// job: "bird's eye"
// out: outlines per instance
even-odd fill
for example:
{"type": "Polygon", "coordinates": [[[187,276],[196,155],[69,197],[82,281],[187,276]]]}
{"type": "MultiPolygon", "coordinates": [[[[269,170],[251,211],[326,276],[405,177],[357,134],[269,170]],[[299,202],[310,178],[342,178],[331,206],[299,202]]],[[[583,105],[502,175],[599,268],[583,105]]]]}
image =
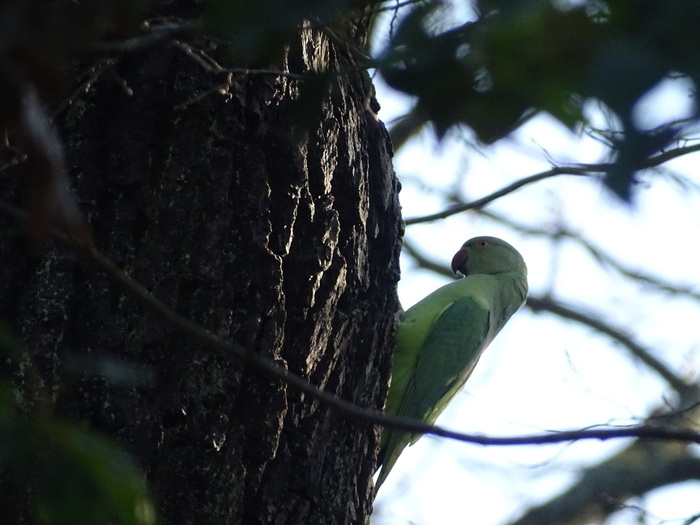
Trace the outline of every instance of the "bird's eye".
{"type": "Polygon", "coordinates": [[[479,245],[479,247],[484,248],[488,247],[489,246],[489,242],[486,240],[480,240],[479,245]]]}

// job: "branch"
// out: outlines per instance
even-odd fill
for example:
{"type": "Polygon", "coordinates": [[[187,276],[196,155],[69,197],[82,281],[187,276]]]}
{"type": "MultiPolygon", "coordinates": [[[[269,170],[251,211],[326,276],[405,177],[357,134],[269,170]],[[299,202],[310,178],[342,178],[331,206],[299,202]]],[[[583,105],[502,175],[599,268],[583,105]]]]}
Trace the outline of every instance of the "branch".
{"type": "Polygon", "coordinates": [[[566,491],[546,503],[530,509],[522,516],[509,525],[578,525],[604,522],[605,518],[624,507],[624,502],[632,497],[645,494],[657,488],[685,481],[700,479],[700,459],[685,448],[681,451],[671,450],[672,445],[664,445],[637,442],[610,459],[596,466],[585,470],[578,481],[566,491]]]}
{"type": "Polygon", "coordinates": [[[697,521],[700,520],[700,513],[697,513],[692,516],[688,517],[683,523],[682,525],[691,525],[697,521]]]}
{"type": "MultiPolygon", "coordinates": [[[[277,379],[321,402],[347,417],[362,423],[389,427],[413,433],[430,434],[468,443],[483,445],[526,445],[549,444],[590,439],[603,440],[618,438],[640,438],[700,443],[700,433],[658,426],[635,426],[612,428],[575,430],[518,436],[488,436],[458,432],[407,418],[387,415],[374,409],[360,407],[323,390],[312,384],[306,379],[292,373],[272,361],[237,344],[226,341],[169,308],[139,283],[124,272],[93,246],[54,230],[52,234],[55,240],[85,258],[114,282],[128,295],[135,299],[158,317],[186,336],[203,344],[230,359],[242,363],[266,377],[277,379]]],[[[26,222],[26,214],[8,203],[0,200],[0,210],[20,222],[26,222]]]]}
{"type": "MultiPolygon", "coordinates": [[[[643,495],[657,488],[693,479],[700,479],[700,460],[691,447],[678,443],[636,440],[618,453],[596,465],[585,469],[578,480],[567,490],[542,505],[530,509],[510,525],[581,525],[591,523],[602,523],[606,517],[625,507],[629,498],[643,495]]],[[[700,409],[697,403],[697,392],[687,391],[681,396],[680,404],[690,407],[686,410],[668,414],[665,407],[652,411],[652,415],[647,421],[647,425],[657,417],[671,417],[679,427],[695,428],[700,409]]]]}
{"type": "Polygon", "coordinates": [[[622,275],[630,279],[638,281],[664,292],[686,296],[700,303],[700,293],[695,291],[689,286],[671,284],[651,275],[642,273],[625,265],[606,252],[578,234],[563,227],[558,227],[553,231],[548,231],[541,229],[529,227],[515,223],[500,215],[492,212],[482,211],[480,213],[493,220],[502,223],[519,232],[530,236],[551,237],[568,239],[575,242],[591,254],[591,256],[604,265],[608,266],[622,275]]]}
{"type": "Polygon", "coordinates": [[[393,11],[397,11],[401,8],[416,4],[421,4],[424,0],[405,0],[401,2],[396,1],[393,5],[383,7],[379,7],[374,9],[370,11],[370,14],[377,14],[382,12],[393,11]]]}
{"type": "Polygon", "coordinates": [[[405,220],[406,226],[442,219],[472,209],[479,209],[495,200],[511,193],[529,184],[560,175],[588,176],[595,171],[591,167],[604,165],[587,165],[575,167],[554,167],[548,170],[520,179],[501,189],[493,193],[472,202],[454,205],[440,212],[420,217],[409,218],[405,220]]]}
{"type": "Polygon", "coordinates": [[[259,75],[267,76],[282,77],[293,79],[304,79],[304,75],[275,69],[252,69],[243,67],[239,68],[225,68],[207,54],[201,50],[193,47],[186,43],[180,41],[176,41],[172,44],[190,57],[205,71],[212,74],[259,75]]]}
{"type": "MultiPolygon", "coordinates": [[[[602,441],[621,438],[640,438],[657,441],[676,441],[692,443],[700,443],[700,433],[693,431],[647,425],[638,425],[615,428],[585,429],[558,431],[516,436],[489,436],[478,434],[471,434],[452,431],[436,426],[421,425],[425,429],[422,433],[444,437],[468,443],[489,446],[513,446],[555,444],[566,442],[574,442],[584,440],[598,440],[602,441]]],[[[389,426],[406,430],[411,430],[397,424],[405,418],[387,418],[386,423],[392,422],[389,426]]]]}
{"type": "Polygon", "coordinates": [[[192,36],[197,28],[196,23],[181,21],[176,23],[163,23],[148,25],[146,29],[140,34],[131,38],[120,40],[98,42],[91,47],[91,51],[95,54],[111,56],[128,54],[141,51],[164,44],[173,44],[182,50],[191,57],[208,72],[217,74],[224,73],[247,75],[263,75],[292,78],[296,79],[303,78],[303,75],[272,69],[228,68],[224,68],[200,51],[195,51],[190,45],[178,40],[192,36]]]}
{"type": "Polygon", "coordinates": [[[546,311],[567,319],[580,323],[606,335],[624,346],[635,356],[664,379],[672,388],[682,395],[696,387],[692,384],[688,383],[679,377],[654,356],[651,351],[643,347],[619,329],[613,327],[601,320],[568,307],[550,298],[541,298],[529,296],[526,305],[534,312],[546,311]]]}
{"type": "MultiPolygon", "coordinates": [[[[568,166],[556,166],[544,171],[521,179],[491,194],[471,202],[454,205],[440,212],[424,216],[405,219],[406,226],[438,220],[472,209],[479,209],[499,198],[509,194],[529,184],[560,175],[589,176],[596,173],[606,173],[615,168],[615,163],[598,163],[594,164],[579,164],[568,166]]],[[[679,147],[650,157],[640,168],[645,169],[654,167],[681,156],[700,151],[700,143],[692,146],[679,147]]]]}
{"type": "Polygon", "coordinates": [[[434,272],[450,279],[454,279],[454,275],[445,265],[428,258],[422,253],[415,249],[411,243],[405,240],[404,239],[403,250],[414,259],[416,260],[420,267],[434,272]]]}
{"type": "Polygon", "coordinates": [[[112,67],[116,63],[116,59],[112,58],[108,58],[100,61],[90,67],[86,76],[78,82],[78,86],[65,98],[57,105],[52,114],[54,119],[77,100],[81,96],[89,91],[92,85],[98,80],[100,76],[112,67]]]}
{"type": "Polygon", "coordinates": [[[82,253],[112,280],[117,283],[129,294],[166,322],[183,333],[228,357],[238,360],[265,376],[280,380],[322,402],[346,416],[361,422],[386,426],[415,433],[431,434],[474,444],[489,445],[518,445],[556,443],[586,439],[604,440],[625,437],[642,437],[666,440],[690,441],[700,443],[700,433],[655,427],[640,426],[593,430],[577,430],[511,437],[492,437],[458,432],[436,426],[427,425],[410,418],[390,416],[372,409],[359,407],[313,385],[307,380],[288,371],[274,362],[235,343],[229,343],[197,324],[173,311],[94,248],[89,248],[82,253]]]}
{"type": "Polygon", "coordinates": [[[191,22],[180,21],[176,23],[171,22],[167,23],[154,24],[146,22],[146,27],[139,35],[123,40],[116,40],[99,42],[92,45],[90,49],[94,54],[103,55],[119,55],[137,52],[147,49],[169,42],[174,39],[190,36],[194,32],[196,25],[191,22]]]}

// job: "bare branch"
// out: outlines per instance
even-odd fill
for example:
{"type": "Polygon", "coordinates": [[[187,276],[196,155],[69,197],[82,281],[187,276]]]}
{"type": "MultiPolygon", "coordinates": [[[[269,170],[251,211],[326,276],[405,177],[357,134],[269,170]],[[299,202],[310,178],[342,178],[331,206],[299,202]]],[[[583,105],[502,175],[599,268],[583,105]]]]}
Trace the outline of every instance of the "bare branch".
{"type": "Polygon", "coordinates": [[[402,8],[405,7],[423,2],[425,0],[405,0],[401,2],[396,1],[393,5],[383,7],[379,7],[372,10],[370,14],[377,14],[382,12],[393,11],[397,11],[402,8]]]}
{"type": "Polygon", "coordinates": [[[266,376],[280,380],[333,408],[342,414],[360,422],[392,427],[412,432],[431,434],[475,444],[490,445],[518,445],[556,443],[586,439],[604,440],[625,437],[640,437],[652,439],[688,441],[700,443],[700,433],[669,428],[640,426],[591,430],[578,430],[510,437],[492,437],[456,432],[436,426],[427,425],[408,418],[389,416],[373,409],[363,408],[344,400],[313,385],[305,379],[290,372],[272,361],[237,344],[227,342],[200,326],[171,310],[94,248],[87,253],[89,259],[126,291],[171,325],[185,334],[220,352],[227,357],[237,359],[266,376]]]}
{"type": "Polygon", "coordinates": [[[505,187],[484,197],[468,203],[454,205],[440,212],[420,217],[409,218],[404,221],[407,226],[415,224],[423,223],[445,218],[472,209],[479,209],[488,204],[529,184],[560,175],[588,176],[596,171],[590,168],[594,165],[587,165],[584,167],[555,167],[545,171],[520,179],[505,187]]]}
{"type": "Polygon", "coordinates": [[[138,35],[127,39],[106,41],[96,43],[91,47],[91,51],[96,54],[103,55],[119,55],[141,51],[147,49],[164,44],[178,38],[191,35],[194,31],[196,26],[191,22],[179,21],[181,22],[149,23],[143,31],[138,35]]]}
{"type": "Polygon", "coordinates": [[[403,250],[413,258],[418,263],[420,267],[434,272],[447,278],[454,279],[454,276],[450,270],[444,265],[427,258],[424,254],[415,249],[411,243],[404,240],[403,246],[403,250]]]}
{"type": "MultiPolygon", "coordinates": [[[[589,176],[596,174],[604,174],[615,168],[615,163],[599,163],[595,164],[579,164],[567,166],[555,166],[548,170],[520,179],[496,192],[471,202],[454,205],[440,212],[424,216],[405,219],[406,226],[438,220],[472,209],[479,209],[499,198],[514,192],[526,185],[560,175],[589,176]]],[[[692,146],[679,147],[661,153],[651,157],[642,165],[642,169],[652,168],[681,156],[700,151],[700,143],[692,146]]]]}
{"type": "MultiPolygon", "coordinates": [[[[374,409],[359,407],[317,387],[307,380],[288,371],[274,362],[235,343],[227,342],[206,329],[172,310],[93,247],[55,230],[52,236],[60,243],[84,257],[117,284],[121,289],[175,329],[226,357],[241,363],[264,376],[282,381],[330,407],[339,413],[360,423],[391,427],[413,433],[430,434],[479,445],[531,445],[550,444],[588,439],[604,440],[618,438],[643,438],[656,440],[700,443],[700,433],[671,427],[651,426],[637,426],[575,430],[518,436],[488,436],[458,432],[436,426],[427,425],[412,419],[386,415],[374,409]]],[[[7,203],[0,201],[0,210],[19,221],[26,222],[26,214],[7,203]]]]}
{"type": "Polygon", "coordinates": [[[685,520],[682,525],[691,525],[697,521],[700,520],[700,513],[697,513],[685,520]]]}
{"type": "Polygon", "coordinates": [[[682,395],[696,387],[692,384],[688,383],[679,377],[654,356],[651,351],[643,347],[619,329],[613,327],[597,318],[590,316],[566,306],[550,298],[541,298],[529,296],[526,305],[535,312],[546,311],[587,326],[605,335],[623,345],[636,357],[662,377],[672,388],[682,395]]]}
{"type": "MultiPolygon", "coordinates": [[[[645,494],[657,488],[693,479],[700,479],[700,459],[688,444],[645,440],[636,440],[615,455],[583,471],[580,477],[570,488],[546,503],[530,509],[511,525],[581,525],[604,521],[606,517],[627,506],[626,502],[629,498],[645,494]]],[[[669,417],[675,420],[677,426],[695,428],[699,409],[696,391],[687,391],[681,398],[680,403],[690,408],[672,413],[667,412],[666,407],[652,411],[653,415],[647,420],[647,424],[659,417],[669,417]]]]}
{"type": "Polygon", "coordinates": [[[633,280],[638,281],[664,292],[676,295],[682,295],[700,302],[700,294],[688,286],[672,284],[664,281],[659,277],[646,274],[625,265],[606,252],[578,234],[564,227],[558,227],[555,232],[542,229],[534,228],[515,223],[500,215],[482,210],[480,213],[491,219],[507,225],[513,229],[529,236],[551,237],[564,238],[575,242],[590,253],[595,259],[604,265],[633,280]]]}
{"type": "Polygon", "coordinates": [[[201,50],[180,41],[176,41],[172,44],[192,58],[204,70],[210,73],[217,74],[256,75],[282,77],[294,79],[303,79],[305,75],[274,69],[261,69],[239,68],[225,68],[201,50]]]}
{"type": "Polygon", "coordinates": [[[86,76],[79,81],[77,87],[71,92],[69,96],[62,100],[55,108],[52,115],[54,119],[78,99],[81,95],[89,91],[92,85],[97,81],[99,77],[115,64],[116,59],[112,58],[108,58],[100,61],[91,66],[86,76]]]}
{"type": "Polygon", "coordinates": [[[679,450],[671,444],[661,444],[638,441],[603,463],[585,470],[578,481],[565,492],[544,504],[530,509],[521,517],[509,525],[581,525],[591,523],[602,523],[610,515],[624,507],[624,502],[632,497],[642,495],[660,487],[693,479],[700,479],[700,459],[690,452],[686,446],[679,450]]]}
{"type": "Polygon", "coordinates": [[[173,44],[184,51],[195,60],[208,72],[217,73],[226,73],[246,75],[258,75],[277,76],[291,78],[302,78],[303,75],[272,69],[230,68],[224,68],[200,51],[194,49],[189,45],[179,40],[183,38],[193,36],[197,26],[191,22],[180,21],[176,22],[152,23],[138,35],[128,39],[98,42],[92,46],[91,50],[94,54],[111,56],[127,54],[137,52],[164,44],[173,44]]]}

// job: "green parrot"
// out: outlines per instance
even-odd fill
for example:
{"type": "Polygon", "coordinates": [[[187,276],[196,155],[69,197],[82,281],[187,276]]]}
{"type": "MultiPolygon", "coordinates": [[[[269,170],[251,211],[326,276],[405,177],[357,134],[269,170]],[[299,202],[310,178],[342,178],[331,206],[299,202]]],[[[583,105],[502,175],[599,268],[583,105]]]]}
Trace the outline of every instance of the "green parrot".
{"type": "MultiPolygon", "coordinates": [[[[413,418],[432,425],[455,394],[461,389],[472,372],[481,354],[513,314],[524,304],[528,289],[526,264],[518,251],[505,241],[494,237],[481,236],[468,240],[452,258],[452,268],[455,274],[463,274],[464,278],[439,288],[404,313],[396,335],[396,344],[391,383],[386,400],[385,414],[413,418]]],[[[406,445],[414,444],[422,435],[384,427],[378,463],[382,466],[376,485],[377,491],[385,480],[406,445]]]]}

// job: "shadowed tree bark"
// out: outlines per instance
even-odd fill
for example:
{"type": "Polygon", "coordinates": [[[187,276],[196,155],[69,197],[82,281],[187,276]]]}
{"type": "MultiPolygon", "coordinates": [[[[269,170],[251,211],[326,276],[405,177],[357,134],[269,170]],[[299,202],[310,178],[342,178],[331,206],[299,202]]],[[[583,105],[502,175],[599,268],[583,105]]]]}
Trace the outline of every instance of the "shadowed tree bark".
{"type": "MultiPolygon", "coordinates": [[[[320,110],[304,124],[295,119],[301,81],[284,76],[233,73],[202,66],[203,55],[225,61],[226,45],[209,40],[158,46],[81,65],[75,78],[83,87],[56,121],[64,137],[71,184],[99,249],[168,306],[224,338],[267,357],[325,389],[361,406],[382,407],[388,378],[397,299],[398,261],[402,228],[388,137],[370,109],[373,91],[367,75],[358,71],[348,47],[319,29],[307,28],[291,43],[278,69],[299,74],[314,70],[331,72],[331,84],[320,96],[320,110]]],[[[25,245],[7,234],[0,237],[0,313],[27,347],[23,362],[12,369],[15,384],[27,405],[39,401],[20,371],[32,366],[57,413],[89,421],[91,425],[118,438],[142,466],[164,523],[363,523],[370,515],[377,430],[346,420],[279,381],[268,379],[182,336],[73,254],[54,245],[29,255],[25,245]]],[[[350,21],[355,46],[365,45],[367,19],[350,21]]],[[[23,164],[4,177],[5,194],[15,194],[23,164]]],[[[2,230],[17,232],[17,224],[2,216],[2,230]]]]}

